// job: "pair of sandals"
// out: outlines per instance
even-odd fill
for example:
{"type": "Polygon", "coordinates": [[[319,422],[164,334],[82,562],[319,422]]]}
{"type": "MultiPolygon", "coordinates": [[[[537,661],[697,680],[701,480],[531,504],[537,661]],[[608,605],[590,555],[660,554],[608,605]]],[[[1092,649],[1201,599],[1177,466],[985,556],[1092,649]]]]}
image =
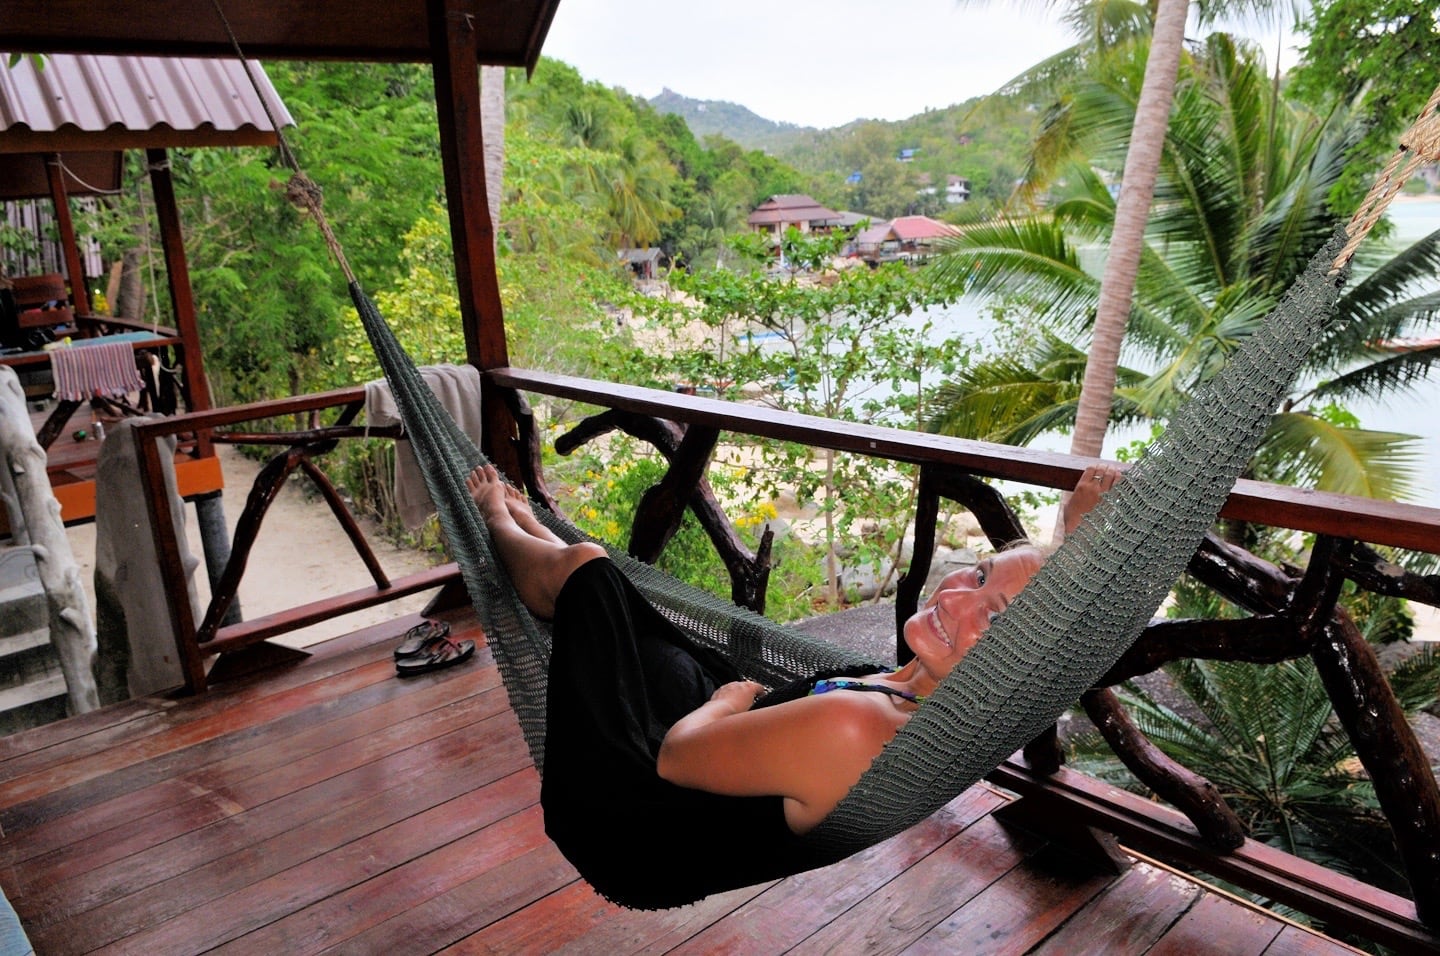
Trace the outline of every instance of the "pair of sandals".
{"type": "Polygon", "coordinates": [[[476,644],[471,640],[456,642],[449,639],[450,627],[446,622],[427,619],[409,629],[393,652],[398,676],[413,676],[447,668],[460,664],[473,656],[476,644]]]}

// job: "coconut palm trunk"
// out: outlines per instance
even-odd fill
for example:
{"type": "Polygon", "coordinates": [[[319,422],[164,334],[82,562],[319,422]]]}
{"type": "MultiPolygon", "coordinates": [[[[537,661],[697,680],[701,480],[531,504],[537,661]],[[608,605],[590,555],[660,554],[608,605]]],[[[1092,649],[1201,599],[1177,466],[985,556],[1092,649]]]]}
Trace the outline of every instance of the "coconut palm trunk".
{"type": "Polygon", "coordinates": [[[1117,201],[1113,232],[1102,278],[1088,361],[1079,400],[1071,448],[1073,455],[1100,456],[1112,405],[1118,360],[1128,318],[1175,88],[1190,0],[1159,0],[1154,22],[1151,45],[1123,172],[1122,187],[1117,201]]]}
{"type": "Polygon", "coordinates": [[[486,175],[486,190],[492,229],[492,240],[498,244],[500,225],[500,209],[503,193],[505,102],[505,67],[481,66],[480,71],[481,90],[480,95],[481,124],[486,175]]]}

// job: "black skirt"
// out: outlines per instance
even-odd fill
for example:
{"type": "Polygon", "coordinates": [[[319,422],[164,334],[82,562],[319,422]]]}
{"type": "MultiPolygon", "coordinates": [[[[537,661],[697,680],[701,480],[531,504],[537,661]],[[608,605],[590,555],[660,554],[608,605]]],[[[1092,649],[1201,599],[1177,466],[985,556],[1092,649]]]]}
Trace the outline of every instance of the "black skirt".
{"type": "Polygon", "coordinates": [[[740,677],[722,656],[697,645],[648,603],[610,560],[601,558],[586,563],[571,575],[557,598],[548,688],[545,772],[541,798],[547,834],[597,891],[614,902],[636,908],[662,908],[690,903],[712,893],[790,875],[826,862],[787,828],[781,796],[729,797],[674,785],[660,778],[656,769],[660,744],[672,724],[707,701],[719,685],[740,677]]]}

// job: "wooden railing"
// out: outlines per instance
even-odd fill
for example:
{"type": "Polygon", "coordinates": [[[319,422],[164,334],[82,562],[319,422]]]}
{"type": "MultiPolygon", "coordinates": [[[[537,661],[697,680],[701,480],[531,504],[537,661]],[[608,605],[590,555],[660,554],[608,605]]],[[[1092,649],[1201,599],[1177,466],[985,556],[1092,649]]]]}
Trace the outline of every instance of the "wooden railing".
{"type": "Polygon", "coordinates": [[[312,459],[332,449],[340,439],[363,437],[396,437],[395,429],[364,429],[349,425],[363,405],[364,389],[354,388],[192,413],[134,424],[139,469],[148,490],[147,503],[175,641],[187,692],[202,692],[207,686],[207,660],[218,655],[242,651],[274,636],[437,587],[459,584],[459,571],[452,562],[391,581],[383,571],[350,512],[312,459]],[[174,533],[164,492],[162,455],[158,440],[263,420],[298,415],[315,416],[328,409],[337,411],[333,425],[281,433],[212,433],[216,442],[288,446],[260,472],[238,523],[227,566],[216,575],[218,581],[206,611],[198,622],[190,604],[179,540],[174,533]],[[312,479],[370,573],[374,585],[339,595],[328,595],[307,604],[243,622],[222,624],[237,589],[265,513],[284,479],[298,467],[312,479]]]}
{"type": "MultiPolygon", "coordinates": [[[[1211,535],[1190,565],[1190,574],[1253,614],[1243,621],[1161,622],[1151,626],[1080,704],[1130,771],[1185,816],[1064,770],[1053,730],[995,771],[991,779],[1027,795],[1029,825],[1077,832],[1088,825],[1118,835],[1133,849],[1198,868],[1401,951],[1434,952],[1440,939],[1440,793],[1433,773],[1371,647],[1335,600],[1345,578],[1374,591],[1440,606],[1440,576],[1415,576],[1385,562],[1369,544],[1440,553],[1440,510],[1241,480],[1222,509],[1222,517],[1318,534],[1305,575],[1271,565],[1211,535]],[[1315,663],[1337,713],[1374,785],[1414,890],[1414,900],[1396,896],[1246,839],[1243,826],[1212,784],[1166,757],[1134,724],[1109,687],[1183,657],[1272,663],[1306,655],[1315,663]]],[[[1072,487],[1092,459],[824,419],[779,410],[507,367],[485,373],[490,382],[510,392],[526,486],[539,500],[551,499],[539,469],[538,433],[520,391],[595,405],[603,409],[556,444],[569,449],[582,439],[615,427],[652,442],[672,464],[637,516],[631,538],[655,555],[689,506],[704,525],[715,513],[713,498],[701,482],[720,431],[786,441],[919,465],[914,557],[896,598],[896,629],[914,611],[932,557],[939,498],[950,498],[969,508],[992,541],[1002,543],[1024,535],[1018,518],[984,477],[1066,490],[1072,487]]],[[[728,559],[736,596],[752,592],[764,573],[748,561],[728,559]]]]}
{"type": "MultiPolygon", "coordinates": [[[[1054,734],[1040,738],[994,772],[992,780],[1026,795],[1031,825],[1061,824],[1069,831],[1097,828],[1118,837],[1132,850],[1200,869],[1400,951],[1433,952],[1440,942],[1440,797],[1433,774],[1367,643],[1334,603],[1340,582],[1347,578],[1371,590],[1440,606],[1440,576],[1420,577],[1385,564],[1367,545],[1440,552],[1440,509],[1239,481],[1221,515],[1320,535],[1310,567],[1303,576],[1261,561],[1212,537],[1191,565],[1191,574],[1253,612],[1250,620],[1209,628],[1168,621],[1149,630],[1081,704],[1133,772],[1185,815],[1061,768],[1054,734]],[[1249,840],[1212,785],[1164,757],[1132,724],[1108,687],[1183,656],[1265,662],[1309,655],[1326,679],[1332,701],[1376,787],[1408,870],[1415,899],[1395,896],[1249,840]]],[[[915,556],[896,600],[897,625],[913,609],[930,560],[937,501],[948,497],[973,510],[987,534],[998,541],[1013,538],[1020,521],[983,477],[1057,489],[1070,489],[1091,460],[1060,454],[823,419],[761,407],[506,367],[486,373],[487,384],[506,400],[520,429],[513,446],[530,495],[554,506],[540,464],[539,434],[522,392],[588,403],[606,410],[573,432],[568,445],[611,428],[624,428],[656,445],[673,465],[637,519],[634,540],[656,555],[688,506],[710,525],[725,521],[703,478],[720,432],[782,440],[918,465],[921,469],[915,556]]],[[[253,536],[278,478],[299,466],[311,474],[344,524],[343,508],[309,461],[342,439],[382,433],[350,425],[364,399],[362,389],[350,389],[176,417],[138,425],[136,438],[151,439],[203,429],[226,429],[216,439],[289,445],[263,472],[236,537],[253,536]],[[309,427],[286,433],[239,433],[231,427],[255,420],[309,414],[309,427]],[[333,408],[336,419],[322,426],[315,416],[333,408]]],[[[391,583],[374,567],[375,587],[324,599],[244,624],[218,624],[244,566],[238,545],[205,619],[197,624],[187,603],[177,543],[156,532],[176,641],[190,690],[204,689],[207,657],[249,646],[274,634],[458,579],[453,564],[391,583]]],[[[765,555],[727,554],[737,598],[763,598],[765,555]]],[[[161,460],[154,440],[140,440],[141,471],[156,490],[161,460]]],[[[720,528],[706,528],[721,550],[742,548],[720,528]]],[[[150,495],[157,529],[162,497],[150,495]]]]}

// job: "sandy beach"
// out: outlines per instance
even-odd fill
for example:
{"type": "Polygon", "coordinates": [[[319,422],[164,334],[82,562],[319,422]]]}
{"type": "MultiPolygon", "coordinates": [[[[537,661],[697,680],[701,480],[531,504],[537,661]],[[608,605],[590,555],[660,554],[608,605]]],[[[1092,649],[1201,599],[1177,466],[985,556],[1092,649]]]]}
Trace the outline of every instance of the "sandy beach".
{"type": "MultiPolygon", "coordinates": [[[[243,616],[249,619],[374,584],[367,570],[324,501],[309,493],[309,479],[292,477],[274,500],[264,520],[238,593],[243,616]]],[[[424,608],[431,594],[425,592],[276,637],[274,643],[301,647],[424,608]]],[[[230,445],[217,446],[224,474],[223,504],[227,526],[232,536],[255,477],[264,463],[247,458],[230,445]]],[[[360,521],[382,567],[392,579],[431,566],[430,556],[394,546],[369,523],[360,521]]],[[[94,611],[95,524],[91,523],[70,528],[69,537],[94,611]]],[[[202,555],[194,507],[186,507],[186,529],[192,554],[202,555]]],[[[210,587],[202,561],[196,573],[196,586],[202,606],[209,602],[210,587]]]]}

